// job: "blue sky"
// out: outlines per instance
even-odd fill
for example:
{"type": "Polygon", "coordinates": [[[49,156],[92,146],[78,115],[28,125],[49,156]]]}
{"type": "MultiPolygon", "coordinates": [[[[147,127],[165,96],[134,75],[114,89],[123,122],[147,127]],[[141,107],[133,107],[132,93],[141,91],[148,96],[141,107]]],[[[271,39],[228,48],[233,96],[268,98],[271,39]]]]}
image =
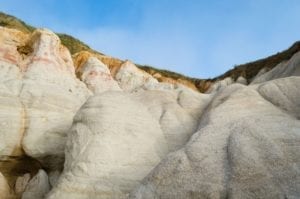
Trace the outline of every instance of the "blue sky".
{"type": "Polygon", "coordinates": [[[204,78],[213,77],[221,74],[236,65],[262,58],[283,50],[287,48],[300,38],[300,0],[181,0],[74,0],[8,0],[1,2],[1,11],[18,17],[31,25],[39,27],[45,27],[57,32],[62,32],[70,34],[78,38],[100,52],[123,59],[129,59],[137,63],[151,65],[161,68],[167,69],[195,77],[204,78]]]}

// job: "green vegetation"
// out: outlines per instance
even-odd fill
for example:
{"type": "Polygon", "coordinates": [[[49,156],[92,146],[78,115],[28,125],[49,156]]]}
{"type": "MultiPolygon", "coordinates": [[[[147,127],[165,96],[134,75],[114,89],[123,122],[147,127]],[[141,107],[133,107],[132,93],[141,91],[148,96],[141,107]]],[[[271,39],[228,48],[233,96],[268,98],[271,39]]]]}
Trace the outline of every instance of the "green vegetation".
{"type": "Polygon", "coordinates": [[[79,40],[69,35],[63,34],[56,34],[58,35],[60,39],[62,44],[65,46],[70,50],[71,54],[75,54],[76,53],[84,50],[87,51],[92,51],[90,47],[79,40]]]}
{"type": "Polygon", "coordinates": [[[17,19],[17,18],[10,15],[8,15],[2,12],[0,12],[0,26],[2,26],[10,28],[14,28],[24,32],[32,32],[35,28],[27,24],[21,20],[17,19]]]}
{"type": "MultiPolygon", "coordinates": [[[[28,33],[33,32],[35,29],[36,28],[27,24],[21,20],[16,18],[16,17],[9,15],[6,14],[2,12],[0,12],[0,26],[17,29],[23,32],[28,33]]],[[[79,40],[71,36],[66,34],[62,34],[56,33],[59,37],[61,40],[62,44],[68,48],[70,50],[71,54],[74,54],[83,50],[89,51],[92,52],[96,52],[90,48],[90,47],[79,40]]],[[[97,52],[97,53],[101,54],[102,53],[97,52]]]]}
{"type": "Polygon", "coordinates": [[[243,64],[236,66],[232,69],[221,75],[213,79],[213,81],[220,80],[218,79],[223,79],[229,76],[236,80],[239,76],[243,76],[244,77],[248,80],[252,79],[262,68],[266,68],[270,70],[271,69],[281,62],[289,59],[296,53],[300,51],[300,41],[298,41],[295,43],[289,48],[288,49],[268,57],[256,61],[243,64]]]}

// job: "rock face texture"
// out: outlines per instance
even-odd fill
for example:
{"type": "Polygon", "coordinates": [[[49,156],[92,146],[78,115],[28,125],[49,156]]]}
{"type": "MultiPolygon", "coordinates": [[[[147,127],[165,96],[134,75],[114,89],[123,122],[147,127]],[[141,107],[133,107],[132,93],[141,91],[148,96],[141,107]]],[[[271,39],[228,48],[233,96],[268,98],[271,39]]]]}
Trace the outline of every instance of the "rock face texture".
{"type": "Polygon", "coordinates": [[[6,161],[8,156],[21,156],[25,154],[41,160],[45,157],[56,156],[63,158],[66,138],[66,134],[72,124],[75,113],[91,94],[83,82],[79,81],[75,76],[74,66],[70,55],[67,49],[60,45],[60,41],[56,35],[49,31],[43,29],[37,30],[30,35],[24,34],[18,31],[4,28],[0,28],[0,77],[0,105],[1,109],[0,114],[0,125],[1,129],[0,138],[0,156],[1,160],[6,161]]]}
{"type": "Polygon", "coordinates": [[[64,144],[66,136],[66,132],[70,127],[73,121],[73,117],[76,112],[85,101],[89,95],[89,93],[84,84],[75,78],[74,68],[69,54],[65,52],[65,49],[60,46],[58,37],[52,33],[43,30],[41,31],[36,31],[32,36],[34,50],[28,59],[28,65],[24,65],[24,71],[22,89],[20,95],[21,100],[24,105],[26,114],[26,131],[22,142],[25,152],[32,157],[38,157],[48,155],[62,154],[64,150],[64,144]]]}
{"type": "MultiPolygon", "coordinates": [[[[148,76],[139,70],[132,63],[127,62],[125,66],[121,66],[119,74],[124,74],[124,79],[120,78],[116,80],[124,90],[119,92],[120,87],[104,87],[103,93],[99,91],[85,103],[75,117],[72,129],[69,134],[66,150],[66,159],[63,172],[53,189],[46,198],[127,198],[129,193],[159,162],[169,152],[180,148],[190,137],[197,127],[197,121],[209,101],[209,95],[196,93],[192,90],[183,88],[162,90],[153,84],[161,85],[153,80],[151,90],[147,90],[148,76]]],[[[96,81],[96,77],[102,80],[102,76],[95,76],[94,87],[102,87],[103,81],[96,81]]],[[[108,70],[106,76],[110,75],[108,70]]],[[[88,67],[90,61],[87,61],[88,67]]],[[[83,78],[85,73],[82,73],[83,78]]]]}
{"type": "Polygon", "coordinates": [[[67,143],[65,169],[56,186],[48,198],[123,198],[125,193],[127,193],[134,188],[138,180],[140,180],[154,167],[167,152],[167,147],[163,133],[160,128],[159,124],[139,102],[130,99],[129,95],[121,92],[106,92],[101,95],[97,95],[89,99],[74,118],[74,123],[67,143]]]}
{"type": "Polygon", "coordinates": [[[299,184],[300,180],[299,170],[300,166],[299,144],[300,132],[300,122],[298,116],[299,105],[300,93],[297,88],[300,84],[300,76],[270,81],[256,86],[247,87],[235,84],[228,87],[217,94],[200,123],[198,131],[193,135],[189,141],[182,149],[170,154],[158,165],[132,194],[132,198],[234,198],[299,198],[300,190],[299,184]],[[285,89],[281,90],[283,84],[285,89]]]}
{"type": "Polygon", "coordinates": [[[209,103],[212,96],[205,94],[199,94],[187,89],[175,89],[173,90],[146,90],[131,94],[134,98],[142,103],[148,110],[153,117],[158,121],[166,139],[168,146],[169,151],[173,151],[178,149],[184,145],[188,140],[192,134],[196,131],[198,126],[198,122],[202,114],[209,103]]]}
{"type": "Polygon", "coordinates": [[[0,124],[1,130],[0,149],[1,155],[17,155],[21,153],[21,138],[23,133],[24,125],[24,114],[25,114],[22,103],[18,97],[20,92],[21,84],[21,74],[20,69],[17,65],[17,63],[21,58],[17,50],[17,44],[28,37],[16,30],[0,28],[0,40],[1,44],[0,49],[0,67],[1,71],[0,76],[0,103],[1,110],[0,115],[0,124]]]}
{"type": "Polygon", "coordinates": [[[0,27],[0,199],[121,199],[125,198],[142,199],[249,198],[300,198],[300,192],[300,68],[300,52],[294,54],[291,59],[282,62],[272,69],[264,68],[253,79],[247,79],[242,75],[235,78],[228,77],[215,82],[206,82],[207,93],[200,93],[188,86],[188,82],[182,83],[164,77],[158,73],[148,73],[140,69],[130,61],[122,61],[84,51],[71,56],[67,48],[61,45],[59,38],[49,30],[39,28],[32,33],[25,33],[15,30],[0,27]]]}
{"type": "Polygon", "coordinates": [[[0,113],[6,116],[0,118],[6,121],[1,122],[2,129],[9,131],[6,133],[1,133],[3,145],[3,150],[2,155],[14,155],[20,153],[21,141],[22,139],[22,146],[26,153],[33,157],[37,157],[55,154],[63,154],[66,131],[70,128],[75,113],[84,102],[90,94],[85,85],[77,79],[76,79],[71,57],[68,51],[61,45],[57,36],[51,32],[46,30],[37,30],[25,41],[15,41],[16,36],[5,33],[12,31],[2,28],[0,30],[3,44],[1,47],[3,53],[1,59],[1,81],[2,93],[1,97],[3,109],[0,113]],[[16,50],[19,44],[32,50],[25,56],[16,50]]]}

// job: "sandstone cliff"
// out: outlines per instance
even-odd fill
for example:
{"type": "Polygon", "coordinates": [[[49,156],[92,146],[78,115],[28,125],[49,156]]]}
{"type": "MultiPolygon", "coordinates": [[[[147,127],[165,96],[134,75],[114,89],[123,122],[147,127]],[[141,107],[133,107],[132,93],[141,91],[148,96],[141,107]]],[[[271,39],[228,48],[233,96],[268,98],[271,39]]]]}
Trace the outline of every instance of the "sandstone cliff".
{"type": "Polygon", "coordinates": [[[197,80],[161,70],[136,66],[133,62],[121,60],[96,52],[73,38],[65,35],[58,35],[46,29],[36,29],[4,14],[6,21],[1,23],[0,34],[0,198],[7,199],[21,198],[26,199],[103,199],[134,198],[145,199],[162,198],[166,199],[225,198],[300,198],[300,186],[300,54],[297,43],[288,50],[265,59],[237,67],[221,76],[210,80],[197,80]]]}

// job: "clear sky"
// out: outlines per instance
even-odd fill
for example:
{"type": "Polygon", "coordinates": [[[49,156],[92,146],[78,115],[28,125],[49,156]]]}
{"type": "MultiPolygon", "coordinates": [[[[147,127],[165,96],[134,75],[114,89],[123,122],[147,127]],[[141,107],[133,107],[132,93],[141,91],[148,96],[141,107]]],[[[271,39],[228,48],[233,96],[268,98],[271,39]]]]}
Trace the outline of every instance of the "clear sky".
{"type": "Polygon", "coordinates": [[[202,78],[213,77],[222,73],[236,65],[262,58],[283,50],[287,48],[300,38],[300,0],[294,0],[156,0],[18,0],[7,0],[0,3],[0,9],[7,13],[18,17],[31,25],[39,27],[46,27],[54,31],[67,33],[76,37],[83,41],[93,48],[106,54],[124,59],[129,59],[137,63],[151,65],[185,74],[190,76],[202,78]]]}

